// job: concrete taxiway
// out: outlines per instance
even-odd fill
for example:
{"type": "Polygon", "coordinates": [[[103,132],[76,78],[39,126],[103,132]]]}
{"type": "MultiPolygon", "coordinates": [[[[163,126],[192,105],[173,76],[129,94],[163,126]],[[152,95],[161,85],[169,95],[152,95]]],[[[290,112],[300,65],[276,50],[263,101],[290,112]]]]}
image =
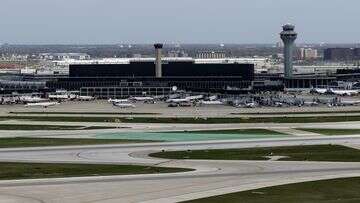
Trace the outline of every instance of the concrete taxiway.
{"type": "MultiPolygon", "coordinates": [[[[335,129],[360,129],[360,122],[358,121],[351,122],[325,123],[264,123],[258,124],[260,123],[220,124],[181,124],[173,123],[175,124],[157,123],[112,123],[66,122],[20,121],[22,125],[59,125],[72,126],[70,125],[79,126],[96,126],[113,127],[116,129],[86,130],[76,130],[36,131],[27,131],[15,130],[11,131],[5,130],[0,130],[0,137],[39,137],[62,138],[95,138],[100,135],[110,133],[127,133],[138,132],[142,133],[178,131],[214,130],[235,129],[266,129],[283,133],[293,136],[314,136],[318,134],[300,130],[296,128],[335,129]]],[[[19,124],[19,121],[15,120],[5,120],[0,122],[0,124],[19,124]]]]}
{"type": "Polygon", "coordinates": [[[14,202],[168,202],[176,202],[269,186],[299,182],[335,178],[360,176],[360,163],[299,162],[265,161],[220,161],[198,160],[168,160],[147,157],[148,153],[162,150],[217,149],[271,146],[308,145],[319,144],[345,144],[360,145],[360,137],[356,136],[322,137],[307,137],[247,140],[213,141],[170,143],[132,144],[126,145],[91,146],[8,149],[0,149],[0,161],[7,161],[73,163],[137,164],[170,167],[184,167],[197,169],[196,171],[172,174],[140,175],[97,177],[66,178],[54,179],[30,180],[0,181],[0,199],[5,199],[14,202]]]}

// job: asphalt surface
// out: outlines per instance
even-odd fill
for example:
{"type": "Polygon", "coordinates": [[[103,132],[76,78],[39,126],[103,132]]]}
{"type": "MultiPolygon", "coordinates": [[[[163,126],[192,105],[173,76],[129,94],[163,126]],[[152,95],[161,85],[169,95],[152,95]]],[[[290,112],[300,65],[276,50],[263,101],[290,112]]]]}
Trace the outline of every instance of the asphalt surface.
{"type": "MultiPolygon", "coordinates": [[[[141,123],[98,123],[76,122],[47,122],[25,121],[21,121],[21,124],[36,125],[64,125],[87,126],[97,126],[116,127],[116,129],[88,130],[42,131],[14,131],[0,130],[0,137],[39,137],[62,138],[94,138],[106,134],[127,133],[138,132],[136,133],[153,132],[183,131],[198,130],[212,130],[235,129],[267,129],[276,131],[291,135],[292,136],[312,136],[317,135],[314,133],[296,130],[296,128],[311,128],[334,129],[360,129],[360,121],[350,122],[326,123],[292,123],[288,124],[284,123],[280,124],[276,123],[255,123],[233,124],[172,124],[150,123],[143,124],[141,123]]],[[[13,120],[8,120],[4,121],[0,121],[0,124],[19,124],[19,121],[13,120]]]]}
{"type": "MultiPolygon", "coordinates": [[[[90,108],[92,113],[119,113],[123,114],[130,113],[137,113],[140,115],[130,115],[132,117],[213,117],[275,117],[287,116],[292,113],[306,113],[304,114],[297,114],[291,115],[296,117],[309,116],[331,116],[335,114],[339,116],[342,115],[360,115],[360,106],[350,106],[330,108],[325,105],[312,107],[308,106],[300,107],[272,107],[250,108],[239,108],[223,105],[192,107],[182,107],[174,108],[168,107],[168,104],[163,102],[159,102],[155,104],[145,104],[141,102],[135,103],[136,108],[123,109],[115,107],[106,101],[102,100],[95,101],[70,101],[59,104],[61,105],[49,107],[45,109],[41,107],[24,107],[24,105],[0,105],[0,116],[16,115],[9,112],[43,112],[37,116],[88,116],[125,117],[129,117],[129,115],[108,115],[110,114],[101,115],[91,114],[93,115],[81,114],[60,114],[63,112],[83,113],[88,112],[90,108]],[[273,115],[255,115],[259,113],[273,113],[273,115]],[[155,115],[141,115],[141,113],[152,113],[155,115]],[[245,113],[255,113],[252,115],[242,115],[245,113]],[[328,112],[326,113],[317,114],[313,112],[328,112]],[[58,114],[43,114],[49,112],[58,114]],[[351,111],[357,111],[357,113],[351,113],[351,111]],[[344,111],[347,113],[339,113],[344,111]]],[[[352,97],[348,98],[344,98],[344,100],[356,101],[360,99],[360,97],[352,97]]],[[[16,114],[21,115],[35,116],[37,114],[16,114]]]]}
{"type": "Polygon", "coordinates": [[[135,164],[170,167],[184,167],[197,169],[196,171],[183,173],[171,174],[143,175],[70,178],[31,180],[0,181],[0,199],[9,202],[176,202],[246,190],[282,184],[325,179],[360,176],[360,163],[297,162],[261,161],[219,161],[197,160],[170,160],[151,158],[147,156],[148,153],[163,150],[174,150],[232,148],[323,144],[329,144],[360,145],[360,136],[325,137],[307,137],[247,140],[187,142],[179,143],[161,143],[95,146],[61,147],[10,149],[0,149],[0,161],[29,162],[84,163],[129,164],[135,164]]]}

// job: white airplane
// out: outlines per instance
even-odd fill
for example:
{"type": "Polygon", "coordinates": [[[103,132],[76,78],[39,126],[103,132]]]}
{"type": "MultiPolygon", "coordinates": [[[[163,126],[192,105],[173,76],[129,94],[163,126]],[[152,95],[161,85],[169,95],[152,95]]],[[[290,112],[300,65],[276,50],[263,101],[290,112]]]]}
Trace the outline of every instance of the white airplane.
{"type": "Polygon", "coordinates": [[[214,96],[210,96],[209,99],[211,101],[217,100],[218,97],[215,95],[214,96]]]}
{"type": "Polygon", "coordinates": [[[204,96],[202,95],[197,95],[195,96],[190,96],[183,98],[177,98],[179,99],[173,98],[175,99],[170,99],[166,100],[166,103],[175,103],[190,102],[196,100],[200,100],[204,98],[204,96]]]}
{"type": "Polygon", "coordinates": [[[254,108],[258,105],[254,102],[250,102],[252,103],[246,103],[245,106],[247,108],[254,108]]]}
{"type": "Polygon", "coordinates": [[[275,107],[282,107],[284,104],[281,102],[275,102],[274,106],[275,104],[275,107]]]}
{"type": "Polygon", "coordinates": [[[24,106],[27,107],[41,107],[46,108],[52,106],[58,105],[61,103],[55,102],[41,102],[37,103],[29,103],[24,106]]]}
{"type": "Polygon", "coordinates": [[[111,103],[126,103],[130,101],[127,99],[109,99],[108,102],[111,103]]]}
{"type": "Polygon", "coordinates": [[[190,101],[195,100],[199,100],[204,98],[204,96],[202,95],[197,95],[193,96],[189,96],[184,99],[188,99],[190,101]]]}
{"type": "Polygon", "coordinates": [[[167,96],[163,95],[159,95],[152,97],[157,100],[161,100],[165,98],[167,96]]]}
{"type": "Polygon", "coordinates": [[[137,107],[133,104],[129,103],[114,103],[112,104],[116,107],[123,108],[135,108],[137,107]]]}
{"type": "Polygon", "coordinates": [[[151,97],[131,97],[130,100],[139,101],[152,101],[155,99],[151,97]]]}
{"type": "Polygon", "coordinates": [[[179,103],[186,102],[190,102],[190,100],[185,98],[181,99],[170,99],[166,100],[166,103],[179,103]]]}
{"type": "Polygon", "coordinates": [[[357,90],[338,90],[330,89],[329,92],[336,95],[347,96],[353,96],[359,94],[359,91],[357,90]]]}
{"type": "Polygon", "coordinates": [[[21,102],[30,103],[43,102],[48,101],[48,99],[44,99],[39,97],[25,96],[23,96],[19,98],[21,102]]]}
{"type": "Polygon", "coordinates": [[[16,99],[11,97],[2,97],[2,102],[7,104],[11,104],[16,103],[16,99]]]}
{"type": "Polygon", "coordinates": [[[349,106],[360,105],[360,101],[340,101],[338,104],[338,105],[343,106],[349,106]]]}
{"type": "Polygon", "coordinates": [[[76,99],[77,96],[73,94],[49,94],[48,97],[49,99],[58,100],[69,100],[76,99]]]}
{"type": "Polygon", "coordinates": [[[90,101],[95,100],[95,97],[89,96],[79,96],[77,97],[79,100],[86,101],[90,101]]]}
{"type": "Polygon", "coordinates": [[[319,105],[319,103],[314,101],[315,102],[311,101],[306,102],[308,101],[306,101],[302,103],[304,104],[302,105],[307,106],[315,106],[319,105]]]}
{"type": "Polygon", "coordinates": [[[224,103],[220,101],[200,101],[199,104],[202,105],[223,105],[224,103]]]}
{"type": "Polygon", "coordinates": [[[328,91],[328,89],[324,88],[314,88],[310,90],[310,93],[323,94],[327,93],[328,91]]]}
{"type": "Polygon", "coordinates": [[[52,94],[48,95],[48,98],[51,99],[61,99],[66,100],[64,99],[69,99],[68,95],[50,95],[52,94]]]}

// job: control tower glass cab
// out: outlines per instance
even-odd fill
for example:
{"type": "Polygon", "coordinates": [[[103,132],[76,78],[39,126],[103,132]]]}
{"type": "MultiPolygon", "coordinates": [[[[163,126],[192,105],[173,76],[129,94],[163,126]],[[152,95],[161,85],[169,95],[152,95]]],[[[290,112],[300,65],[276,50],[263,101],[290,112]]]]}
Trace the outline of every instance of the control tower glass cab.
{"type": "Polygon", "coordinates": [[[294,43],[297,38],[297,34],[298,35],[295,31],[295,26],[291,24],[287,24],[283,26],[283,30],[280,34],[280,36],[282,40],[284,43],[284,74],[285,78],[291,78],[293,74],[293,53],[294,43]]]}

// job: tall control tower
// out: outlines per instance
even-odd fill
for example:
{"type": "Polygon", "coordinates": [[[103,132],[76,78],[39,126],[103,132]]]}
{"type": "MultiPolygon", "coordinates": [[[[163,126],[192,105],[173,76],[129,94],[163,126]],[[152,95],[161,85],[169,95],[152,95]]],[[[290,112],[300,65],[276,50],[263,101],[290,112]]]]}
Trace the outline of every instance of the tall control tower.
{"type": "Polygon", "coordinates": [[[156,57],[155,64],[155,69],[156,67],[155,71],[156,75],[157,78],[161,78],[162,76],[162,52],[163,44],[159,43],[155,44],[154,43],[155,51],[155,59],[156,57]]]}
{"type": "Polygon", "coordinates": [[[284,72],[285,78],[291,78],[293,74],[293,51],[294,43],[297,38],[297,33],[293,30],[295,30],[295,26],[291,24],[287,24],[283,26],[283,30],[280,34],[280,36],[284,43],[284,72]]]}

